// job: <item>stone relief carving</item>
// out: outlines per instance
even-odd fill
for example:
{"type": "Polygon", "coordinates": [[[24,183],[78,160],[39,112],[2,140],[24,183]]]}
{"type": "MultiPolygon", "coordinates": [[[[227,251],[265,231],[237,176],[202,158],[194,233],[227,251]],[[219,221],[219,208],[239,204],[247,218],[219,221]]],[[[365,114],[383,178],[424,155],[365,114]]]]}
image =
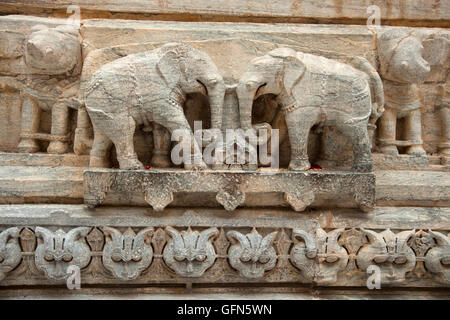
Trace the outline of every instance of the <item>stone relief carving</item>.
{"type": "Polygon", "coordinates": [[[316,237],[318,252],[318,261],[317,266],[318,270],[315,277],[315,282],[322,284],[331,284],[337,282],[338,273],[344,270],[348,263],[349,258],[346,250],[338,241],[345,229],[337,229],[327,232],[320,228],[316,230],[316,237]]]}
{"type": "Polygon", "coordinates": [[[430,272],[435,273],[439,275],[439,279],[444,283],[450,283],[450,237],[436,231],[429,231],[429,232],[436,242],[436,246],[432,248],[426,253],[425,258],[425,266],[430,272]]]}
{"type": "Polygon", "coordinates": [[[378,142],[383,153],[395,156],[399,154],[398,147],[407,147],[406,153],[411,155],[422,156],[426,155],[423,145],[422,137],[421,102],[417,85],[423,82],[430,71],[430,65],[423,57],[423,46],[420,39],[411,30],[393,29],[380,34],[377,40],[377,48],[380,65],[379,71],[382,78],[385,92],[386,109],[379,122],[379,133],[378,142]],[[405,122],[403,136],[403,140],[398,140],[397,123],[398,118],[404,118],[405,122]]]}
{"type": "Polygon", "coordinates": [[[89,264],[91,256],[89,247],[86,242],[85,238],[91,229],[87,227],[79,227],[66,232],[60,229],[54,232],[45,228],[40,227],[36,227],[35,233],[38,240],[38,244],[35,253],[35,263],[37,268],[41,271],[45,273],[48,278],[55,280],[61,280],[68,277],[67,268],[72,265],[79,267],[81,269],[85,267],[89,264]]]}
{"type": "MultiPolygon", "coordinates": [[[[157,49],[137,54],[132,54],[114,61],[103,66],[93,74],[85,93],[86,108],[94,125],[94,140],[91,152],[90,167],[106,167],[106,157],[108,149],[114,144],[116,148],[120,169],[144,169],[143,165],[137,158],[134,148],[133,138],[136,125],[155,122],[172,132],[177,129],[185,131],[186,135],[181,143],[188,143],[194,156],[200,153],[200,148],[193,138],[192,131],[183,112],[183,106],[187,93],[201,93],[208,96],[210,101],[211,119],[212,128],[221,129],[222,125],[222,109],[225,91],[223,79],[213,62],[207,54],[186,44],[178,43],[169,43],[157,49]]],[[[207,168],[206,164],[200,160],[198,165],[193,158],[191,164],[185,163],[185,168],[207,168]]]]}
{"type": "Polygon", "coordinates": [[[290,252],[290,260],[296,268],[300,270],[305,278],[309,280],[313,280],[316,272],[316,259],[318,251],[314,237],[307,232],[306,231],[294,229],[293,232],[293,238],[301,240],[301,242],[296,243],[293,247],[290,252]]]}
{"type": "Polygon", "coordinates": [[[19,228],[13,227],[5,230],[0,233],[0,281],[4,279],[8,273],[14,269],[18,266],[22,259],[22,255],[21,250],[19,243],[19,228]]]}
{"type": "Polygon", "coordinates": [[[354,149],[354,170],[371,171],[372,167],[370,144],[367,130],[369,118],[375,116],[379,116],[383,109],[383,98],[381,82],[376,72],[368,74],[343,63],[322,57],[294,51],[288,48],[279,48],[253,60],[248,68],[241,78],[236,91],[239,98],[239,105],[241,124],[242,129],[251,129],[251,115],[253,100],[264,94],[275,94],[285,116],[291,147],[291,159],[288,167],[293,170],[309,170],[310,166],[307,153],[307,139],[311,128],[316,124],[335,125],[352,141],[354,149]],[[375,92],[378,100],[372,103],[371,96],[371,90],[375,92]],[[369,77],[378,77],[373,80],[369,77]]]}
{"type": "Polygon", "coordinates": [[[265,272],[274,268],[277,261],[277,255],[272,244],[276,237],[278,232],[273,232],[267,235],[263,238],[254,227],[251,233],[244,235],[237,231],[229,231],[227,234],[228,239],[233,243],[228,252],[229,257],[229,261],[232,267],[236,269],[242,277],[250,279],[255,279],[263,277],[265,272]]]}
{"type": "Polygon", "coordinates": [[[405,231],[395,234],[389,229],[377,234],[376,231],[361,229],[368,239],[369,243],[363,246],[358,253],[357,258],[357,263],[359,268],[364,271],[371,265],[375,264],[379,266],[381,270],[381,283],[386,284],[391,284],[404,281],[406,273],[414,269],[416,262],[416,257],[414,251],[408,246],[408,242],[411,237],[415,235],[415,230],[409,231],[405,231]]]}
{"type": "Polygon", "coordinates": [[[0,234],[0,269],[3,280],[0,285],[9,285],[17,279],[31,279],[42,281],[42,271],[49,280],[65,280],[68,266],[75,265],[81,268],[83,283],[122,283],[126,281],[137,283],[175,281],[182,282],[186,280],[204,283],[225,281],[238,282],[244,278],[248,280],[281,281],[307,283],[328,286],[339,286],[345,283],[364,287],[367,276],[366,270],[369,265],[378,265],[381,270],[381,285],[398,286],[413,285],[418,287],[431,280],[438,285],[450,286],[449,237],[439,231],[411,230],[393,234],[389,229],[382,232],[364,229],[334,229],[327,232],[320,228],[309,231],[292,229],[292,241],[283,231],[277,230],[263,237],[255,228],[247,235],[233,228],[219,236],[219,228],[213,227],[195,232],[189,227],[183,227],[183,231],[169,226],[154,233],[154,228],[144,227],[135,232],[130,226],[123,232],[113,227],[92,228],[84,227],[72,229],[66,233],[60,230],[54,232],[41,227],[36,227],[36,235],[26,228],[19,234],[18,228],[9,228],[0,234]],[[32,243],[38,239],[36,250],[32,243]],[[211,268],[213,273],[205,272],[211,268]]]}
{"type": "Polygon", "coordinates": [[[151,238],[153,234],[153,228],[146,228],[135,234],[132,228],[128,228],[123,234],[117,229],[109,227],[104,227],[103,230],[106,236],[106,243],[103,252],[102,260],[105,267],[108,270],[116,277],[123,280],[130,280],[135,279],[146,269],[150,266],[153,258],[153,249],[151,245],[151,238]]]}
{"type": "Polygon", "coordinates": [[[200,277],[207,269],[213,265],[216,259],[216,253],[211,241],[211,239],[218,236],[219,232],[217,228],[210,228],[200,232],[191,230],[189,227],[187,231],[179,231],[171,227],[167,227],[165,230],[170,235],[170,239],[168,243],[165,247],[163,253],[164,262],[179,275],[185,277],[200,277]]]}
{"type": "MultiPolygon", "coordinates": [[[[70,132],[70,109],[78,110],[81,106],[77,98],[79,87],[79,75],[81,71],[81,38],[77,29],[63,24],[54,28],[38,25],[33,27],[33,31],[24,44],[24,59],[28,68],[25,85],[23,89],[24,100],[22,106],[21,140],[18,146],[18,152],[29,153],[40,151],[39,140],[46,140],[50,141],[46,152],[59,154],[69,152],[70,132]],[[39,133],[41,110],[51,110],[51,134],[39,133]]],[[[83,114],[79,114],[80,121],[84,121],[83,114]]]]}

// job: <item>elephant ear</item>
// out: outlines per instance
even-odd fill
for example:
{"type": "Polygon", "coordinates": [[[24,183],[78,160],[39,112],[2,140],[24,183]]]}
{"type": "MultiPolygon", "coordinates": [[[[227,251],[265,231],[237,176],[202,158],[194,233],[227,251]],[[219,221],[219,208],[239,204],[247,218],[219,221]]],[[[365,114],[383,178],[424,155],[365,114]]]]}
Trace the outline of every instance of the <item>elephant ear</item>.
{"type": "Polygon", "coordinates": [[[156,69],[159,74],[166,84],[168,88],[174,88],[180,80],[181,76],[181,71],[179,65],[179,56],[176,52],[172,51],[166,51],[163,55],[159,60],[156,65],[156,69]]]}
{"type": "Polygon", "coordinates": [[[304,74],[306,68],[304,64],[298,57],[296,51],[290,48],[278,48],[268,53],[273,57],[280,58],[284,60],[284,76],[283,83],[286,90],[289,95],[292,95],[292,90],[296,84],[304,74]]]}

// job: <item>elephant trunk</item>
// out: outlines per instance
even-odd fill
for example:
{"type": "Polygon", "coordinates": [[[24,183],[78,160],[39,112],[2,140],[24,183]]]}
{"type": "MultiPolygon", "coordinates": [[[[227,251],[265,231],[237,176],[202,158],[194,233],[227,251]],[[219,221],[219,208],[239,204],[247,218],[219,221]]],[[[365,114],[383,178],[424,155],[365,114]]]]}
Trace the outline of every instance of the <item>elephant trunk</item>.
{"type": "Polygon", "coordinates": [[[238,96],[239,104],[239,109],[241,128],[245,130],[252,128],[252,111],[253,99],[257,90],[250,90],[246,87],[245,83],[240,83],[238,86],[236,91],[238,96]]]}
{"type": "Polygon", "coordinates": [[[208,88],[208,93],[210,106],[211,116],[211,128],[214,129],[222,130],[222,121],[223,109],[225,90],[225,85],[223,80],[218,83],[212,88],[208,88]]]}

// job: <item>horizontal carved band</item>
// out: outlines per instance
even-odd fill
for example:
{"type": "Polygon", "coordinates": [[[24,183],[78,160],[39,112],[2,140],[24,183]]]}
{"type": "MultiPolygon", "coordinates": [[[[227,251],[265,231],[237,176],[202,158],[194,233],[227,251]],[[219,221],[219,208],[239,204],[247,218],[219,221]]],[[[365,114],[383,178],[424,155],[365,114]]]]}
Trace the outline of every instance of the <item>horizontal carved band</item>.
{"type": "Polygon", "coordinates": [[[395,233],[388,229],[382,232],[361,228],[324,230],[320,228],[307,231],[298,229],[239,228],[199,228],[194,230],[189,227],[141,228],[122,229],[106,227],[81,227],[65,230],[59,229],[55,231],[41,227],[12,227],[0,232],[0,275],[1,285],[11,285],[61,283],[67,279],[70,265],[81,269],[81,282],[95,284],[110,284],[127,282],[140,283],[222,283],[256,281],[260,283],[312,283],[324,286],[365,286],[368,276],[367,271],[374,266],[379,268],[381,286],[450,287],[450,236],[443,231],[419,230],[402,231],[395,233]]]}

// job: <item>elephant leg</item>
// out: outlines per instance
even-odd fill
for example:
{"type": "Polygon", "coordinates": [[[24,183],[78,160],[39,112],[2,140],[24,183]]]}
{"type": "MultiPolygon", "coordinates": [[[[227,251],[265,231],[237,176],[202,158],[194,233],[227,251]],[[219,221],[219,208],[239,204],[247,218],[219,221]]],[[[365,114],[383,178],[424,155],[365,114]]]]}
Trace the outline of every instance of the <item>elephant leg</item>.
{"type": "MultiPolygon", "coordinates": [[[[410,141],[414,141],[421,142],[422,140],[422,132],[421,113],[420,108],[409,113],[405,118],[405,139],[410,141]]],[[[419,144],[413,144],[407,148],[406,153],[411,155],[422,156],[426,155],[426,152],[423,147],[421,143],[419,144]]]]}
{"type": "Polygon", "coordinates": [[[117,121],[114,121],[114,125],[106,126],[102,129],[104,134],[106,134],[112,141],[116,149],[117,159],[121,169],[128,170],[135,170],[144,169],[143,164],[138,159],[134,147],[134,135],[136,127],[136,123],[132,116],[123,114],[124,115],[117,115],[117,121]]]}
{"type": "Polygon", "coordinates": [[[289,113],[287,113],[285,118],[291,147],[291,154],[289,166],[289,170],[309,170],[311,166],[308,157],[307,149],[309,133],[313,125],[314,125],[320,121],[320,109],[318,108],[308,107],[310,108],[299,108],[289,113]]]}
{"type": "MultiPolygon", "coordinates": [[[[68,134],[69,128],[69,109],[67,105],[63,103],[56,103],[52,108],[52,115],[51,134],[54,139],[63,138],[68,134]]],[[[53,154],[63,154],[68,152],[69,146],[67,141],[58,140],[54,140],[50,142],[46,152],[53,154]]]]}
{"type": "Polygon", "coordinates": [[[37,102],[31,99],[27,98],[23,102],[22,106],[21,129],[21,133],[22,137],[18,146],[18,151],[21,153],[33,153],[39,151],[40,147],[38,141],[30,137],[25,136],[29,134],[37,133],[39,129],[40,119],[40,109],[37,102]]]}
{"type": "Polygon", "coordinates": [[[97,128],[94,125],[94,139],[92,147],[90,154],[90,162],[89,167],[109,167],[109,161],[108,159],[109,151],[112,145],[112,141],[97,128]]]}
{"type": "Polygon", "coordinates": [[[78,109],[77,120],[77,127],[75,131],[74,144],[74,150],[75,154],[79,155],[86,154],[87,150],[92,142],[90,139],[91,128],[90,127],[90,120],[87,111],[83,106],[78,109]]]}
{"type": "Polygon", "coordinates": [[[168,154],[169,156],[171,141],[170,132],[164,127],[154,122],[153,126],[154,148],[152,157],[151,161],[151,165],[155,167],[166,168],[171,166],[171,164],[168,154]]]}
{"type": "Polygon", "coordinates": [[[368,125],[367,121],[363,121],[350,125],[346,124],[338,125],[338,129],[346,136],[351,140],[353,146],[354,158],[354,162],[353,169],[357,171],[368,172],[372,171],[373,167],[372,160],[371,150],[368,131],[368,125]]]}
{"type": "Polygon", "coordinates": [[[168,129],[172,135],[175,130],[180,130],[183,134],[179,143],[182,144],[188,144],[190,151],[190,163],[184,163],[184,168],[189,170],[194,169],[208,169],[207,165],[203,162],[201,150],[193,136],[192,130],[184,114],[182,106],[168,103],[163,105],[156,105],[153,109],[153,113],[154,121],[168,129]]]}
{"type": "Polygon", "coordinates": [[[393,144],[396,139],[396,133],[397,113],[395,109],[386,108],[385,112],[381,116],[379,124],[379,140],[382,146],[380,147],[382,153],[387,154],[393,156],[398,156],[398,151],[397,147],[393,144]]]}

